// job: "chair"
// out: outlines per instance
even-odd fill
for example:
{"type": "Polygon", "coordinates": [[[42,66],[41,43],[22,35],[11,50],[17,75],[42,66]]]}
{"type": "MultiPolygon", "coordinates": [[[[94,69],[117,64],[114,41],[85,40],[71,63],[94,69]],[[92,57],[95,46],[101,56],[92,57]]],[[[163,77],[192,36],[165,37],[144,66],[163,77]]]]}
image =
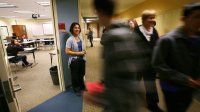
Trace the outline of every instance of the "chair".
{"type": "MultiPolygon", "coordinates": [[[[17,60],[15,56],[8,56],[8,59],[9,63],[13,63],[15,66],[15,74],[17,72],[19,68],[18,64],[20,64],[20,62],[25,65],[23,62],[22,60],[17,60]]],[[[23,66],[25,67],[27,66],[23,66]]]]}

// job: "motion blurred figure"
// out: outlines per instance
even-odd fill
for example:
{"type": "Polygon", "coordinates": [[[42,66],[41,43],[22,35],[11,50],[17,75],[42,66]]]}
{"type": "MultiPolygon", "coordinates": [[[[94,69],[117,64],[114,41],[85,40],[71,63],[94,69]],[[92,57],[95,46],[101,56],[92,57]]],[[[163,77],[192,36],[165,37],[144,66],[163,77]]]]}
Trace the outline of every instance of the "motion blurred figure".
{"type": "Polygon", "coordinates": [[[200,37],[199,33],[200,25],[200,2],[197,3],[189,4],[184,7],[183,10],[182,16],[183,26],[180,27],[162,37],[158,42],[156,47],[154,53],[152,61],[154,66],[159,73],[160,75],[160,83],[165,99],[168,112],[186,112],[188,108],[192,101],[192,94],[195,88],[200,87],[200,78],[199,80],[200,72],[200,37]]]}
{"type": "Polygon", "coordinates": [[[136,38],[133,38],[131,31],[128,25],[111,20],[114,13],[115,5],[114,0],[93,0],[93,4],[97,14],[99,18],[100,25],[105,26],[105,31],[102,36],[101,41],[102,46],[103,44],[103,49],[104,67],[103,65],[104,73],[104,80],[105,90],[104,92],[108,105],[106,105],[104,112],[138,112],[141,106],[142,102],[140,95],[141,90],[139,90],[139,83],[136,77],[138,72],[145,70],[147,65],[141,63],[146,63],[146,58],[144,57],[145,51],[140,50],[143,49],[143,45],[140,45],[140,40],[136,38]]]}
{"type": "Polygon", "coordinates": [[[131,30],[134,31],[135,28],[138,27],[137,21],[133,18],[128,20],[128,24],[131,30]]]}
{"type": "MultiPolygon", "coordinates": [[[[154,28],[156,21],[155,22],[156,12],[153,10],[144,10],[142,13],[142,25],[139,26],[135,28],[133,35],[133,37],[141,39],[141,41],[143,44],[144,49],[140,49],[144,51],[146,50],[147,51],[146,56],[148,57],[148,61],[145,61],[147,62],[142,64],[146,64],[151,65],[151,60],[154,46],[156,45],[156,41],[157,41],[159,37],[156,29],[154,28]]],[[[149,66],[149,68],[145,70],[140,72],[139,75],[138,79],[141,80],[142,77],[143,79],[146,92],[146,100],[148,109],[153,112],[164,112],[159,108],[158,104],[159,100],[157,91],[156,82],[156,73],[152,66],[149,66]]]]}

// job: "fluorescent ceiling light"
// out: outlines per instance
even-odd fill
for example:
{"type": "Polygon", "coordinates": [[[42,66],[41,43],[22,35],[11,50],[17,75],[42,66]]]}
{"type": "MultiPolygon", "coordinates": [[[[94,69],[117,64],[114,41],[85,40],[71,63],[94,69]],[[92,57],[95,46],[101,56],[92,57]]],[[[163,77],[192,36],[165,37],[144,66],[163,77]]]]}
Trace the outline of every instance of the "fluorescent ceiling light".
{"type": "Polygon", "coordinates": [[[20,13],[27,14],[34,13],[31,11],[14,11],[16,13],[20,13]]]}
{"type": "Polygon", "coordinates": [[[36,2],[39,4],[50,4],[50,2],[36,2]]]}
{"type": "Polygon", "coordinates": [[[50,6],[50,2],[35,2],[38,4],[42,6],[50,6]]]}
{"type": "Polygon", "coordinates": [[[47,15],[45,15],[40,15],[40,17],[43,17],[47,15]]]}
{"type": "Polygon", "coordinates": [[[17,16],[0,16],[3,18],[15,18],[19,16],[17,16]]]}
{"type": "Polygon", "coordinates": [[[0,8],[15,8],[16,6],[11,4],[5,3],[0,3],[0,8]]]}
{"type": "Polygon", "coordinates": [[[7,5],[9,3],[0,3],[0,5],[7,5]]]}
{"type": "Polygon", "coordinates": [[[85,20],[98,20],[98,18],[88,18],[85,20]]]}
{"type": "Polygon", "coordinates": [[[39,5],[46,6],[50,6],[50,4],[41,4],[39,5]]]}

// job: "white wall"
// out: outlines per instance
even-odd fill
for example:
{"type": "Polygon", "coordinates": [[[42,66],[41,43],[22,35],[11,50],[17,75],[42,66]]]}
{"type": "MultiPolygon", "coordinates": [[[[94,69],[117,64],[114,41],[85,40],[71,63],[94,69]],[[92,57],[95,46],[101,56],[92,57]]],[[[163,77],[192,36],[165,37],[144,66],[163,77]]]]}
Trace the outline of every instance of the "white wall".
{"type": "MultiPolygon", "coordinates": [[[[6,19],[0,18],[0,26],[6,26],[8,27],[9,35],[10,36],[12,36],[13,31],[12,29],[12,25],[25,25],[26,27],[27,34],[28,38],[45,38],[43,37],[47,38],[45,37],[49,38],[53,38],[55,36],[52,34],[52,35],[48,35],[44,34],[43,24],[52,24],[52,19],[51,21],[51,19],[40,20],[40,19],[35,20],[37,19],[6,19]]],[[[53,25],[52,25],[52,29],[53,29],[52,33],[53,33],[54,33],[54,30],[53,25]]]]}
{"type": "MultiPolygon", "coordinates": [[[[10,24],[13,24],[14,26],[15,22],[13,20],[9,19],[0,19],[0,26],[7,26],[8,30],[9,36],[12,36],[12,31],[13,33],[12,29],[12,25],[10,24]]],[[[3,38],[7,38],[3,36],[2,38],[5,39],[3,38]]]]}

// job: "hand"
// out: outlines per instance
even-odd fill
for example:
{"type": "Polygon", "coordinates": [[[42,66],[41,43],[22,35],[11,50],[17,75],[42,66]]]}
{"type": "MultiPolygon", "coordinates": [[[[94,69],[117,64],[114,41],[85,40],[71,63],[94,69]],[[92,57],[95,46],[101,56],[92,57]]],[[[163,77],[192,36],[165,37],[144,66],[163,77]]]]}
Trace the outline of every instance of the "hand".
{"type": "Polygon", "coordinates": [[[86,50],[83,51],[85,55],[87,52],[86,50]]]}
{"type": "Polygon", "coordinates": [[[84,51],[80,51],[82,52],[77,52],[78,57],[79,56],[81,56],[85,55],[84,51]]]}
{"type": "Polygon", "coordinates": [[[190,76],[189,79],[189,86],[192,86],[190,87],[195,88],[200,87],[200,80],[193,80],[190,76]]]}

